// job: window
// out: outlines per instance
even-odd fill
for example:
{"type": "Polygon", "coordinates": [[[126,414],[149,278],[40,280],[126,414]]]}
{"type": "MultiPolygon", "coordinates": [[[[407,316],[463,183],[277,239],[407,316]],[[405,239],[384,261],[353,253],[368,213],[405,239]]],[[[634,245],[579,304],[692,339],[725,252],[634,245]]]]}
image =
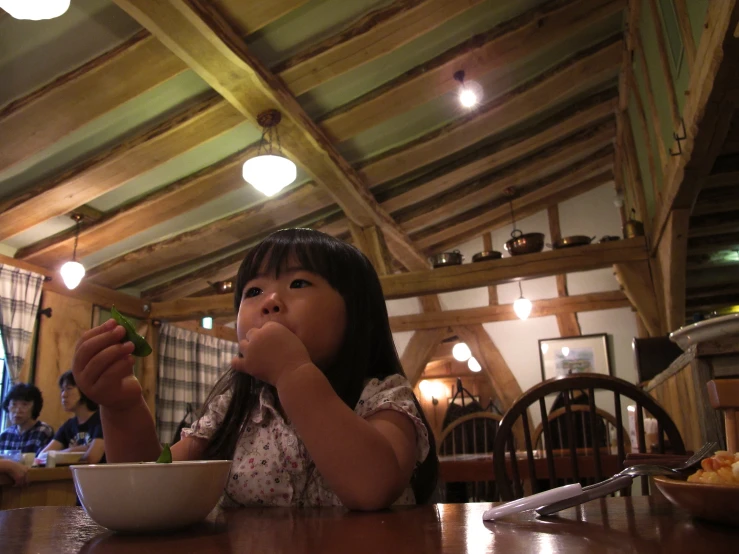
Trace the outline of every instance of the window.
{"type": "MultiPolygon", "coordinates": [[[[10,383],[8,370],[6,372],[5,354],[1,334],[0,336],[0,401],[5,398],[5,396],[9,390],[10,383]]],[[[7,427],[7,415],[3,411],[0,415],[0,433],[7,427]]]]}

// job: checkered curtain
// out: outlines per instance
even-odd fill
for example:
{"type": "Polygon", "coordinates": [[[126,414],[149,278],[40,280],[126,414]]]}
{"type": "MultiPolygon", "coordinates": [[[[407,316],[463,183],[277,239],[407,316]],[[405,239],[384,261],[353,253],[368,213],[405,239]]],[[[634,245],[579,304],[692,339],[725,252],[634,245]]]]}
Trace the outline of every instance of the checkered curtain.
{"type": "Polygon", "coordinates": [[[159,343],[159,369],[156,408],[156,424],[161,442],[171,442],[175,431],[187,412],[187,405],[191,404],[194,411],[198,412],[217,379],[229,366],[232,359],[239,352],[237,343],[190,331],[176,326],[164,324],[160,328],[159,343]]]}
{"type": "Polygon", "coordinates": [[[0,333],[2,337],[10,379],[12,383],[17,382],[26,355],[29,349],[40,303],[44,276],[39,274],[7,265],[0,264],[0,333]]]}

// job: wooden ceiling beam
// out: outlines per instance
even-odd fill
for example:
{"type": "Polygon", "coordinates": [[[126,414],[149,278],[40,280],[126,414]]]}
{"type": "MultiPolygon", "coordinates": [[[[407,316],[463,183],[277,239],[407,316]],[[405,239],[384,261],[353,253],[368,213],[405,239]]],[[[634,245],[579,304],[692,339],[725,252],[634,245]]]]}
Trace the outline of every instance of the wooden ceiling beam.
{"type": "Polygon", "coordinates": [[[387,54],[436,28],[482,2],[483,0],[405,0],[388,4],[369,12],[339,32],[308,48],[273,68],[295,96],[303,94],[331,79],[387,54]]]}
{"type": "Polygon", "coordinates": [[[89,278],[102,285],[117,288],[141,281],[165,270],[188,264],[201,258],[205,252],[214,253],[237,247],[250,237],[262,234],[269,230],[274,230],[277,224],[312,217],[333,206],[333,199],[324,189],[312,183],[307,183],[260,204],[167,239],[144,246],[92,268],[88,272],[89,278]]]}
{"type": "Polygon", "coordinates": [[[0,204],[0,241],[29,229],[53,217],[65,214],[88,202],[125,184],[129,181],[194,148],[206,141],[223,134],[243,122],[243,117],[230,105],[220,101],[217,95],[208,94],[206,98],[184,109],[176,116],[138,134],[84,161],[77,166],[50,179],[45,179],[0,204]]]}
{"type": "Polygon", "coordinates": [[[379,207],[358,174],[342,157],[317,126],[313,123],[281,81],[267,70],[245,48],[242,41],[210,4],[193,0],[187,3],[152,2],[141,0],[116,0],[116,3],[148,29],[251,122],[255,122],[257,115],[276,106],[281,110],[280,136],[283,150],[310,173],[320,185],[326,187],[349,219],[362,227],[377,225],[381,228],[395,257],[405,265],[416,268],[427,267],[428,262],[386,212],[379,207]]]}
{"type": "MultiPolygon", "coordinates": [[[[505,258],[492,261],[382,276],[380,278],[386,300],[436,294],[525,279],[598,269],[618,264],[646,260],[648,255],[644,237],[635,238],[596,244],[580,247],[505,258]]],[[[151,317],[156,319],[171,320],[194,319],[209,315],[216,317],[233,315],[233,298],[228,295],[213,295],[203,297],[185,298],[167,302],[152,302],[151,317]]]]}
{"type": "Polygon", "coordinates": [[[657,204],[650,244],[653,254],[658,249],[670,212],[676,209],[691,209],[704,182],[710,174],[730,127],[731,117],[726,117],[736,109],[739,92],[739,81],[735,78],[739,71],[739,42],[733,34],[739,20],[739,1],[727,0],[722,2],[712,2],[708,5],[704,27],[696,56],[700,63],[696,63],[690,76],[688,88],[690,92],[684,106],[682,115],[686,139],[681,141],[681,156],[672,157],[666,169],[661,203],[657,204]]]}
{"type": "Polygon", "coordinates": [[[510,187],[521,187],[554,174],[584,159],[612,143],[615,135],[615,127],[612,120],[583,132],[537,153],[536,155],[509,166],[503,170],[465,184],[443,193],[431,196],[425,201],[392,215],[403,229],[412,233],[452,218],[482,205],[487,205],[502,195],[504,190],[510,187]]]}
{"type": "Polygon", "coordinates": [[[499,132],[556,106],[579,93],[601,85],[616,76],[621,59],[622,42],[618,40],[609,42],[580,53],[502,96],[480,107],[475,112],[421,137],[416,140],[385,153],[360,165],[359,172],[371,187],[405,175],[426,165],[429,160],[441,159],[470,146],[488,137],[492,128],[499,132]]]}
{"type": "Polygon", "coordinates": [[[459,85],[452,76],[460,68],[464,68],[466,79],[478,79],[505,66],[516,63],[613,15],[625,7],[626,2],[622,0],[575,0],[567,3],[552,3],[536,7],[480,35],[473,37],[388,83],[383,85],[324,117],[321,121],[321,126],[333,140],[338,142],[346,140],[373,126],[409,111],[416,107],[456,89],[459,85]]]}
{"type": "MultiPolygon", "coordinates": [[[[188,67],[147,31],[142,30],[115,48],[3,107],[0,111],[0,136],[15,138],[11,141],[5,141],[0,152],[0,172],[47,148],[69,134],[132,99],[186,71],[188,67]],[[96,91],[94,95],[88,93],[92,90],[96,91]]],[[[251,32],[256,31],[302,4],[307,0],[263,0],[248,2],[248,26],[251,32]]]]}
{"type": "MultiPolygon", "coordinates": [[[[247,148],[203,169],[145,195],[118,208],[105,213],[91,222],[83,221],[80,230],[77,249],[79,257],[83,258],[114,244],[124,236],[129,237],[142,232],[167,220],[197,208],[207,202],[245,186],[241,170],[244,158],[253,148],[247,148]]],[[[52,267],[68,256],[73,247],[75,232],[74,227],[18,250],[14,257],[48,267],[52,267]]]]}
{"type": "Polygon", "coordinates": [[[59,273],[39,266],[0,254],[0,265],[6,265],[26,270],[42,275],[48,279],[43,282],[43,289],[55,292],[62,295],[86,301],[109,310],[114,304],[122,312],[143,320],[149,316],[149,305],[146,301],[124,293],[100,286],[85,278],[74,290],[67,289],[59,273]]]}
{"type": "MultiPolygon", "coordinates": [[[[389,317],[392,332],[400,332],[440,328],[444,329],[451,326],[479,324],[494,322],[519,320],[518,316],[514,312],[512,304],[505,304],[484,307],[453,310],[448,310],[440,312],[389,317]]],[[[546,299],[532,301],[532,310],[530,318],[576,314],[582,312],[595,311],[629,307],[630,303],[622,291],[609,291],[604,292],[546,299]]]]}
{"type": "Polygon", "coordinates": [[[381,200],[381,206],[391,214],[421,201],[432,195],[444,192],[464,182],[532,155],[542,149],[562,141],[575,134],[599,124],[613,115],[615,104],[614,96],[610,91],[605,94],[598,94],[566,111],[566,117],[556,116],[511,138],[483,148],[471,155],[454,158],[438,170],[425,174],[396,189],[392,189],[387,193],[379,193],[375,195],[381,200]]]}
{"type": "MultiPolygon", "coordinates": [[[[579,163],[569,171],[565,170],[526,191],[512,202],[516,216],[520,220],[542,210],[547,209],[549,205],[556,204],[609,182],[613,180],[612,165],[613,155],[606,151],[579,163]]],[[[495,207],[482,207],[422,232],[413,238],[419,246],[429,252],[436,252],[459,244],[483,232],[488,232],[511,223],[509,202],[503,200],[495,207]]]]}

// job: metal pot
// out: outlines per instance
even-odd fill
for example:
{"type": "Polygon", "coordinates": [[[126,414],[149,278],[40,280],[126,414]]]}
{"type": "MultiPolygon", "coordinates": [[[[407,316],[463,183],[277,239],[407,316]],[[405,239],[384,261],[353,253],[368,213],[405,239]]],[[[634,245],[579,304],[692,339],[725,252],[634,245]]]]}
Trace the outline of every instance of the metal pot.
{"type": "Polygon", "coordinates": [[[599,242],[602,243],[608,242],[621,240],[622,239],[618,236],[608,235],[604,235],[600,240],[599,242]]]}
{"type": "Polygon", "coordinates": [[[544,246],[544,233],[523,233],[519,230],[514,230],[511,234],[512,238],[505,242],[505,249],[512,255],[517,255],[541,252],[544,246]]]}
{"type": "Polygon", "coordinates": [[[589,245],[595,238],[581,235],[574,235],[572,236],[564,237],[554,242],[551,246],[551,248],[556,249],[579,246],[589,245]]]}
{"type": "Polygon", "coordinates": [[[624,226],[623,229],[624,238],[632,238],[640,236],[644,236],[644,227],[643,223],[635,219],[636,212],[633,208],[631,211],[631,216],[624,226]]]}
{"type": "Polygon", "coordinates": [[[434,268],[455,265],[460,265],[464,258],[462,254],[457,250],[450,252],[445,252],[437,254],[429,258],[434,268]]]}
{"type": "Polygon", "coordinates": [[[502,253],[498,251],[483,251],[473,255],[472,262],[486,261],[498,259],[502,258],[502,253]]]}

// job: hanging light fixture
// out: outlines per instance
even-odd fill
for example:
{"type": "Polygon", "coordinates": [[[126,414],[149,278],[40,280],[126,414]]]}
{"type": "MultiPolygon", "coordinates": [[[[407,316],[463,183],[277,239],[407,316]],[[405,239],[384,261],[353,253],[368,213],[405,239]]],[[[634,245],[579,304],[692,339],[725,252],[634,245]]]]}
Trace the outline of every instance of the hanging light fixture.
{"type": "Polygon", "coordinates": [[[467,361],[471,356],[471,351],[469,347],[463,342],[455,344],[452,350],[452,354],[454,358],[458,361],[463,362],[467,361]]]}
{"type": "Polygon", "coordinates": [[[273,109],[261,113],[257,117],[257,121],[263,129],[256,156],[249,159],[243,164],[242,174],[245,181],[267,196],[273,196],[296,180],[297,170],[295,163],[285,157],[282,152],[277,126],[281,120],[281,113],[273,109]]]}
{"type": "Polygon", "coordinates": [[[481,371],[482,368],[479,362],[474,357],[470,357],[468,360],[468,367],[471,371],[476,373],[481,371]]]}
{"type": "Polygon", "coordinates": [[[483,91],[481,85],[474,81],[465,80],[465,71],[461,70],[455,72],[453,77],[460,84],[458,95],[460,103],[463,107],[470,109],[479,104],[483,95],[483,91]]]}
{"type": "Polygon", "coordinates": [[[85,274],[85,269],[83,265],[76,261],[76,253],[80,227],[80,223],[83,217],[81,214],[76,213],[71,216],[76,223],[75,236],[72,261],[65,262],[60,270],[61,275],[64,282],[68,289],[72,290],[78,286],[85,274]]]}
{"type": "Polygon", "coordinates": [[[42,20],[55,18],[64,14],[68,9],[70,5],[70,0],[0,0],[0,7],[13,17],[20,20],[42,20]]]}
{"type": "Polygon", "coordinates": [[[522,292],[522,288],[521,281],[519,281],[520,296],[514,303],[514,311],[519,318],[525,321],[529,316],[532,310],[532,305],[531,301],[524,297],[522,292]]]}

